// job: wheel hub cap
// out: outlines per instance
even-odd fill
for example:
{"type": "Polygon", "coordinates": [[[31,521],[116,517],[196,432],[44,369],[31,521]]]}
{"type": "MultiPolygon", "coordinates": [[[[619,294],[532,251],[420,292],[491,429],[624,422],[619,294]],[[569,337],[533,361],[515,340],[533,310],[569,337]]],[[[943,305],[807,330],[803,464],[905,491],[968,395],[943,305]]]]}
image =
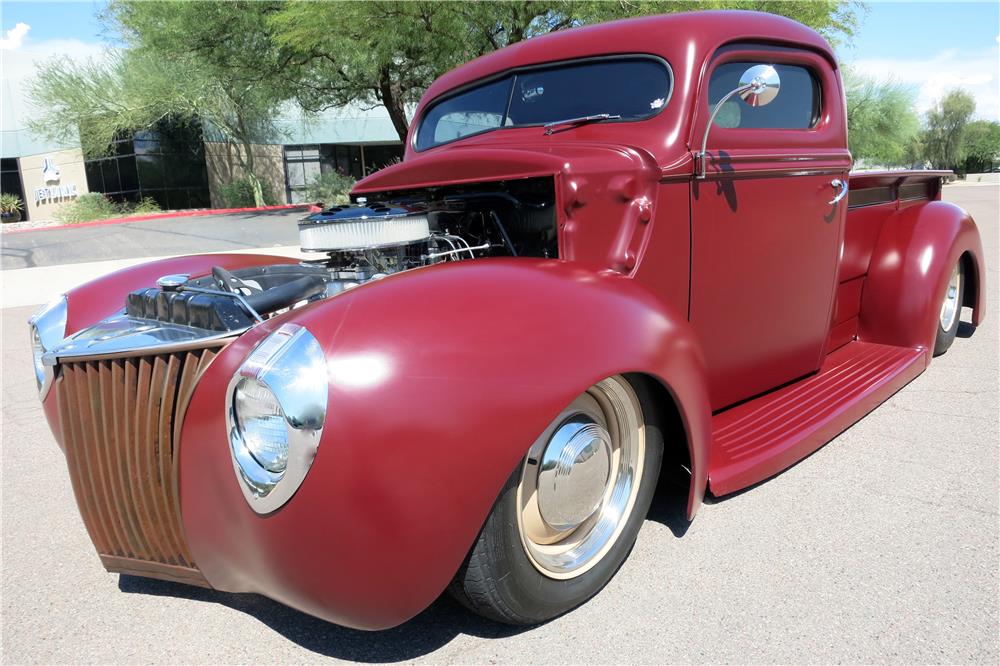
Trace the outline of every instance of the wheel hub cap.
{"type": "Polygon", "coordinates": [[[577,527],[597,510],[605,493],[610,474],[611,456],[611,439],[608,431],[585,416],[579,415],[559,427],[552,437],[543,454],[538,479],[538,508],[543,519],[553,530],[564,531],[577,527]]]}
{"type": "Polygon", "coordinates": [[[943,331],[950,331],[960,310],[960,305],[958,302],[960,287],[961,274],[957,265],[956,265],[950,277],[942,305],[940,316],[940,324],[943,331]]]}
{"type": "Polygon", "coordinates": [[[631,515],[642,476],[645,446],[645,434],[639,401],[630,385],[622,377],[612,377],[599,382],[571,403],[538,438],[528,451],[517,492],[517,525],[527,558],[545,577],[567,579],[584,574],[598,563],[614,545],[631,515]]]}

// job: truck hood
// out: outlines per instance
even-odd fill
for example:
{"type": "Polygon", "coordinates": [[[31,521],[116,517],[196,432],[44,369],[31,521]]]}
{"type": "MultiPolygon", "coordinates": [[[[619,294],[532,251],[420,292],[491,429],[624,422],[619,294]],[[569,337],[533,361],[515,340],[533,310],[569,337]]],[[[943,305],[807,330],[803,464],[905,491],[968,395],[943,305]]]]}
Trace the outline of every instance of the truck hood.
{"type": "Polygon", "coordinates": [[[558,144],[550,143],[542,147],[535,144],[518,145],[505,142],[501,145],[468,144],[431,152],[383,169],[358,182],[351,192],[356,195],[380,192],[406,190],[428,187],[560,175],[569,176],[590,173],[609,173],[648,172],[649,177],[659,173],[659,169],[651,154],[639,148],[615,144],[575,142],[558,144]]]}

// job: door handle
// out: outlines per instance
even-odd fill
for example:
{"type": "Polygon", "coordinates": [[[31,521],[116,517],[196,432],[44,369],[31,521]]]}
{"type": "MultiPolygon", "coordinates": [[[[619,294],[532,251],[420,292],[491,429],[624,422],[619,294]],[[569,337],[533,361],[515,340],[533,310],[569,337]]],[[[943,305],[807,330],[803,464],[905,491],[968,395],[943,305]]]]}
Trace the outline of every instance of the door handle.
{"type": "Polygon", "coordinates": [[[832,200],[828,202],[830,205],[836,204],[845,197],[848,191],[848,184],[846,180],[835,179],[830,182],[831,187],[839,188],[839,191],[832,200]]]}

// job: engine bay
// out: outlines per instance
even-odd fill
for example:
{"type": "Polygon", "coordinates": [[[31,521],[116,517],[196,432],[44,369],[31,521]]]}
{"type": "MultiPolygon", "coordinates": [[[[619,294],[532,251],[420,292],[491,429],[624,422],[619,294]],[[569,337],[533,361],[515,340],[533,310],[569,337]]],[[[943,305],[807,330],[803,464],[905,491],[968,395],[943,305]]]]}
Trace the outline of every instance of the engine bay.
{"type": "Polygon", "coordinates": [[[306,217],[298,223],[301,250],[322,256],[295,264],[280,264],[229,271],[216,266],[210,275],[191,280],[185,275],[162,276],[155,286],[138,290],[128,295],[125,312],[129,317],[218,332],[239,331],[289,309],[329,297],[392,274],[449,261],[466,261],[489,257],[520,257],[558,258],[554,184],[550,177],[380,193],[370,199],[359,197],[351,204],[334,206],[306,217]]]}

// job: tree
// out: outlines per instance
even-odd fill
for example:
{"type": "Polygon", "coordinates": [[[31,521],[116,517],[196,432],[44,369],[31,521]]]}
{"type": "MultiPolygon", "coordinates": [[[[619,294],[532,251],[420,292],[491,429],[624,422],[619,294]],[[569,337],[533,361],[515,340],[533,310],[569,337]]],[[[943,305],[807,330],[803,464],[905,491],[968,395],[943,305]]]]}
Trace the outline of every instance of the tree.
{"type": "Polygon", "coordinates": [[[958,169],[960,165],[964,131],[975,111],[975,102],[971,94],[961,89],[955,89],[948,92],[927,114],[926,129],[923,140],[928,157],[936,168],[958,169]]]}
{"type": "Polygon", "coordinates": [[[833,40],[854,34],[860,3],[840,0],[813,0],[794,2],[751,0],[662,2],[643,0],[608,2],[596,0],[516,0],[508,2],[432,2],[426,1],[314,2],[294,0],[270,17],[276,40],[306,66],[295,96],[306,109],[316,110],[353,103],[385,107],[401,140],[405,139],[409,125],[407,108],[416,102],[432,81],[443,73],[475,57],[538,35],[582,25],[632,16],[703,9],[733,8],[758,10],[784,15],[812,26],[833,40]]]}
{"type": "Polygon", "coordinates": [[[235,159],[252,185],[256,205],[264,205],[263,191],[251,146],[278,133],[273,121],[282,102],[291,94],[286,82],[294,80],[296,63],[290,54],[272,41],[266,18],[281,6],[274,2],[189,3],[118,0],[109,5],[101,19],[119,37],[126,47],[106,60],[75,64],[62,60],[49,64],[31,86],[28,94],[43,112],[32,124],[32,130],[44,136],[64,139],[71,128],[78,128],[82,149],[89,156],[104,154],[114,139],[140,130],[153,129],[165,121],[201,121],[233,147],[235,159]]]}
{"type": "Polygon", "coordinates": [[[910,149],[920,132],[919,118],[914,109],[916,95],[914,90],[891,80],[883,81],[862,75],[845,68],[843,72],[846,98],[850,150],[856,161],[864,161],[872,165],[895,166],[911,163],[913,155],[910,149]]]}
{"type": "Polygon", "coordinates": [[[1000,123],[995,121],[975,120],[966,126],[963,138],[962,151],[964,158],[964,165],[966,173],[978,173],[992,170],[994,166],[1000,159],[1000,123]]]}

